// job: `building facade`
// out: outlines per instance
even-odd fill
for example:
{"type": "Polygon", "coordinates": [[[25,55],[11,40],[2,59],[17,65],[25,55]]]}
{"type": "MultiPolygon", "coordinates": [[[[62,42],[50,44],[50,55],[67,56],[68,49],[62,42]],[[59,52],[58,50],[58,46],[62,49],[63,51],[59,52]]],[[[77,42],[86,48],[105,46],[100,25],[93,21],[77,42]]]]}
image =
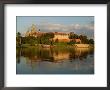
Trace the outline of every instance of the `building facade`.
{"type": "Polygon", "coordinates": [[[69,34],[67,33],[58,32],[54,32],[54,36],[53,40],[55,41],[62,42],[69,42],[70,41],[69,38],[69,34]]]}
{"type": "MultiPolygon", "coordinates": [[[[75,41],[77,43],[81,43],[81,40],[79,39],[69,39],[69,37],[71,33],[57,32],[51,32],[54,34],[54,38],[51,39],[55,42],[57,41],[58,42],[66,42],[75,41]]],[[[44,32],[40,32],[40,30],[35,26],[37,25],[32,24],[32,25],[29,30],[25,33],[25,37],[31,36],[36,37],[38,37],[46,33],[44,32]]],[[[73,33],[72,32],[72,34],[73,34],[73,33]]]]}

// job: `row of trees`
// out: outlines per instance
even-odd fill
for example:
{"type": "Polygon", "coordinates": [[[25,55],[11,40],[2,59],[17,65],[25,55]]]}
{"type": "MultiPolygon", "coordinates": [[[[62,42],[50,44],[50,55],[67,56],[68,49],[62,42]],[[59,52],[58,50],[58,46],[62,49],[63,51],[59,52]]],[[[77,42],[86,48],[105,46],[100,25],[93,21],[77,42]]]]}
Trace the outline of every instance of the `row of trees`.
{"type": "Polygon", "coordinates": [[[72,32],[71,31],[69,38],[70,39],[80,39],[81,41],[81,43],[86,44],[94,44],[94,40],[92,39],[88,39],[87,36],[83,35],[79,35],[75,34],[72,32]]]}
{"type": "MultiPolygon", "coordinates": [[[[59,43],[57,39],[55,42],[53,41],[54,35],[53,33],[47,33],[43,34],[40,36],[36,37],[30,36],[26,37],[22,37],[20,32],[17,32],[16,35],[16,43],[19,47],[21,44],[28,44],[32,45],[39,44],[46,44],[53,45],[55,43],[59,43]]],[[[86,44],[94,44],[94,40],[92,39],[88,39],[87,36],[81,35],[77,36],[79,35],[71,33],[70,32],[69,39],[80,39],[81,41],[81,43],[86,44]]],[[[70,41],[69,44],[73,44],[74,43],[75,45],[75,41],[70,41]]]]}
{"type": "Polygon", "coordinates": [[[28,44],[32,45],[39,44],[49,44],[53,45],[53,40],[49,40],[53,38],[54,38],[54,34],[52,33],[46,33],[40,36],[36,37],[32,36],[24,37],[21,36],[21,33],[18,32],[16,35],[16,43],[19,47],[21,44],[28,44]]]}

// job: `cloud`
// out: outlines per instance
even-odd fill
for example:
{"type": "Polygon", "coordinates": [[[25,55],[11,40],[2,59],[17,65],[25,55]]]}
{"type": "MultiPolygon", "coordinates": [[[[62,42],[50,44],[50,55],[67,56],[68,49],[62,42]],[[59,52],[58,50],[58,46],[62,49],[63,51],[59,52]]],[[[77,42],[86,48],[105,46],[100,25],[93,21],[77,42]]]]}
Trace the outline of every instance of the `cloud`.
{"type": "Polygon", "coordinates": [[[94,36],[94,24],[92,21],[91,23],[85,24],[70,24],[66,25],[68,24],[64,25],[66,24],[61,24],[49,23],[45,23],[37,25],[38,28],[43,32],[73,32],[77,34],[82,34],[86,35],[91,38],[95,37],[94,36]]]}
{"type": "Polygon", "coordinates": [[[94,30],[94,25],[90,23],[91,24],[80,25],[82,24],[72,24],[66,25],[62,24],[58,24],[46,23],[47,24],[42,24],[38,25],[38,29],[39,28],[44,31],[56,31],[69,32],[72,30],[94,30]]]}

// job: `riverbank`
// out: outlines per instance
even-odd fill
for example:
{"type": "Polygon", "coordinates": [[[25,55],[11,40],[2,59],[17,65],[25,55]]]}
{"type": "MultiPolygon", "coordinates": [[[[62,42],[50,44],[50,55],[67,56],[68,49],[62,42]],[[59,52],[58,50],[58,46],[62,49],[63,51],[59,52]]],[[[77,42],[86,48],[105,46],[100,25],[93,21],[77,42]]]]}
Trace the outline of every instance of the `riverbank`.
{"type": "Polygon", "coordinates": [[[39,44],[32,45],[28,44],[23,44],[20,46],[16,46],[16,48],[28,48],[32,47],[45,48],[56,48],[54,47],[61,48],[74,48],[72,47],[77,48],[94,48],[94,45],[92,44],[79,44],[67,45],[68,44],[62,45],[64,44],[60,45],[53,45],[39,44]]]}

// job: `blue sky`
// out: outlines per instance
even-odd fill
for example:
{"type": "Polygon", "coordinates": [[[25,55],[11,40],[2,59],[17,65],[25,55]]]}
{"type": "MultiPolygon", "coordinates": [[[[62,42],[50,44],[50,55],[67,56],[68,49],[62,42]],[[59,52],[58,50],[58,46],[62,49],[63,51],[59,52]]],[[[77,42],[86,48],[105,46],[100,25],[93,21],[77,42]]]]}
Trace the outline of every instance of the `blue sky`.
{"type": "Polygon", "coordinates": [[[17,32],[25,33],[32,24],[34,24],[38,27],[37,28],[41,30],[41,32],[53,32],[51,31],[56,32],[54,31],[63,32],[74,32],[78,34],[84,34],[88,36],[89,38],[93,38],[94,34],[94,17],[92,16],[17,16],[16,18],[17,22],[16,20],[17,24],[17,32]]]}

